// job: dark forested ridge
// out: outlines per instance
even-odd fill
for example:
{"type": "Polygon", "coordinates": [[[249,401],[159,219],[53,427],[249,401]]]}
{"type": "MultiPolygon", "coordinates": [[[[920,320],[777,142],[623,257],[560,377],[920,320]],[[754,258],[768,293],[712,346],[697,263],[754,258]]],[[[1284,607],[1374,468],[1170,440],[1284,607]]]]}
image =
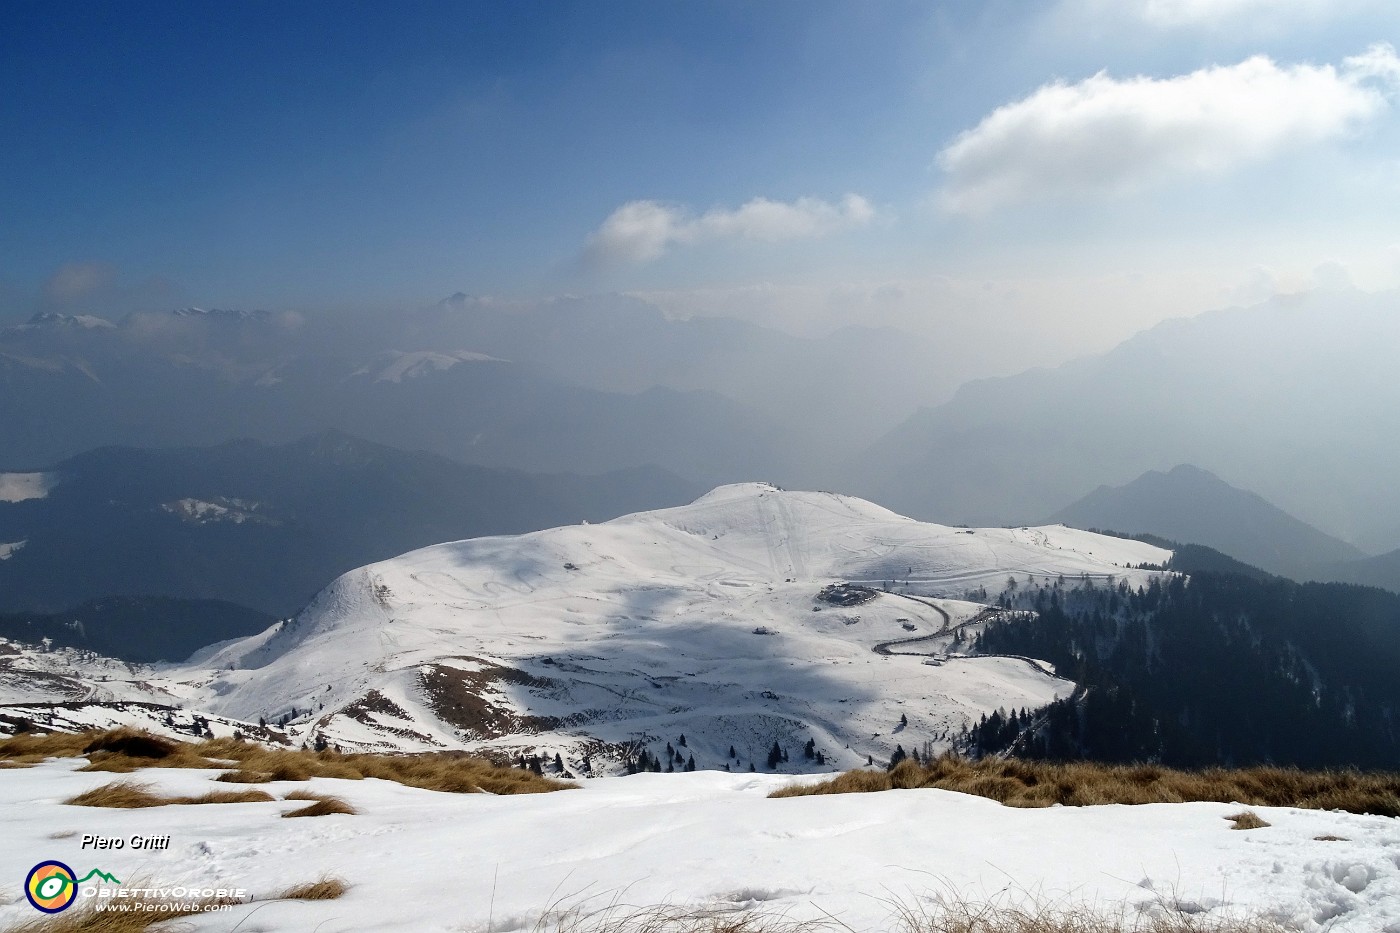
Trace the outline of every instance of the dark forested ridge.
{"type": "Polygon", "coordinates": [[[25,643],[84,649],[118,659],[137,662],[182,661],[202,647],[215,642],[255,634],[277,621],[267,613],[219,600],[199,600],[136,596],[94,599],[66,611],[50,614],[30,613],[0,614],[0,636],[25,643]]]}
{"type": "Polygon", "coordinates": [[[1150,588],[1108,587],[1082,583],[1025,589],[1003,597],[1004,603],[1036,613],[990,624],[975,641],[977,651],[1043,657],[1082,687],[1074,696],[1033,714],[994,714],[964,736],[970,750],[980,753],[1009,751],[1026,757],[1115,761],[1155,761],[1178,766],[1281,764],[1315,767],[1400,768],[1400,745],[1394,717],[1400,706],[1400,595],[1347,584],[1297,583],[1283,579],[1206,571],[1154,583],[1150,588]]]}

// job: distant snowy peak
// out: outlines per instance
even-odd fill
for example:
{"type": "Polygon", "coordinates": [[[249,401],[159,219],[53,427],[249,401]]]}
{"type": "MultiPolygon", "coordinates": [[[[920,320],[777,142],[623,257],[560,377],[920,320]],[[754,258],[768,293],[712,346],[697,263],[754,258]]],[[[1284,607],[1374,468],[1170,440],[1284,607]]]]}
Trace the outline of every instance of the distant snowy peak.
{"type": "Polygon", "coordinates": [[[213,501],[185,498],[161,504],[161,509],[187,523],[201,525],[216,523],[278,525],[277,521],[258,512],[264,507],[261,503],[236,498],[216,497],[213,501]]]}
{"type": "Polygon", "coordinates": [[[373,381],[398,383],[411,379],[444,371],[463,363],[496,362],[506,362],[490,355],[468,351],[442,352],[430,351],[389,351],[351,375],[362,377],[372,377],[373,381]]]}
{"type": "Polygon", "coordinates": [[[30,318],[27,322],[5,329],[6,331],[23,332],[45,329],[85,330],[104,329],[114,329],[116,324],[106,319],[91,315],[69,315],[53,312],[41,312],[30,318]]]}
{"type": "Polygon", "coordinates": [[[189,307],[171,310],[170,314],[175,317],[182,318],[191,318],[211,321],[230,322],[259,321],[267,320],[272,317],[271,312],[260,310],[218,309],[219,308],[208,309],[197,307],[189,307]]]}

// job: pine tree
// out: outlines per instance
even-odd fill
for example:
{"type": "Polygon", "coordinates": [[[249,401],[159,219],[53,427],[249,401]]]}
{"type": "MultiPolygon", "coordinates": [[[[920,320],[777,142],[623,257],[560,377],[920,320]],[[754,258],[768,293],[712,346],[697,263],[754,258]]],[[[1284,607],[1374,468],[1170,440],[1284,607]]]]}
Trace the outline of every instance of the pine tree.
{"type": "Polygon", "coordinates": [[[693,755],[691,755],[688,760],[685,766],[685,771],[690,772],[694,772],[696,769],[696,763],[693,755]]]}
{"type": "Polygon", "coordinates": [[[804,756],[809,760],[816,757],[816,750],[814,738],[810,738],[804,747],[804,756]]]}
{"type": "Polygon", "coordinates": [[[687,741],[685,735],[681,734],[679,738],[678,743],[680,747],[687,747],[687,741]]]}
{"type": "Polygon", "coordinates": [[[556,770],[563,773],[564,767],[561,755],[556,751],[554,762],[556,770]]]}
{"type": "Polygon", "coordinates": [[[897,745],[895,752],[892,756],[887,770],[893,770],[896,766],[907,758],[907,754],[901,745],[897,745]]]}
{"type": "Polygon", "coordinates": [[[737,757],[735,747],[731,745],[728,751],[728,758],[734,759],[737,757]]]}

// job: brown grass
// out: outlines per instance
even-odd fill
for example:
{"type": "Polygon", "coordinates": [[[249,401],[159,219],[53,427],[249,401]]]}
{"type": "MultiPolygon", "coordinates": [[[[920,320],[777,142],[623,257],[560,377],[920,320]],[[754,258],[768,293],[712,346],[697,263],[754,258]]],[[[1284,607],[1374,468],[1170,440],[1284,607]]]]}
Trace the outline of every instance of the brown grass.
{"type": "Polygon", "coordinates": [[[234,760],[239,766],[217,778],[230,783],[264,783],[272,781],[303,781],[315,776],[348,779],[378,778],[420,788],[457,793],[489,792],[495,794],[539,793],[572,788],[575,784],[549,779],[521,769],[501,767],[482,759],[455,753],[408,755],[352,754],[302,749],[276,749],[229,738],[185,744],[128,728],[75,734],[56,733],[38,736],[27,733],[0,740],[0,761],[15,766],[33,764],[52,757],[89,757],[90,763],[80,770],[128,773],[150,767],[217,769],[234,760]]]}
{"type": "Polygon", "coordinates": [[[82,750],[91,740],[93,733],[81,734],[57,733],[41,734],[21,733],[0,741],[0,760],[15,764],[34,764],[49,758],[77,757],[82,754],[82,750]]]}
{"type": "Polygon", "coordinates": [[[349,889],[349,885],[341,879],[330,877],[323,877],[317,881],[292,886],[274,897],[278,900],[331,900],[340,898],[349,889]]]}
{"type": "Polygon", "coordinates": [[[183,796],[164,796],[152,792],[149,785],[126,782],[112,782],[64,801],[67,805],[112,808],[147,808],[171,805],[187,805],[229,803],[262,802],[274,800],[273,796],[257,790],[235,791],[213,791],[197,797],[183,796]]]}
{"type": "MultiPolygon", "coordinates": [[[[1284,933],[1284,928],[1270,920],[1240,916],[1208,916],[1183,912],[1164,904],[1152,915],[1124,906],[1116,911],[1062,903],[1032,902],[1028,904],[972,902],[955,894],[935,894],[914,902],[895,900],[886,902],[892,916],[876,928],[881,933],[1284,933]]],[[[659,906],[637,908],[614,902],[595,910],[586,906],[551,911],[532,928],[532,933],[862,933],[836,917],[803,921],[775,912],[659,906]]]]}
{"type": "Polygon", "coordinates": [[[1272,825],[1251,811],[1242,811],[1224,818],[1233,823],[1232,830],[1248,830],[1268,827],[1272,825]]]}
{"type": "Polygon", "coordinates": [[[851,771],[814,785],[783,787],[769,796],[777,797],[877,791],[908,788],[938,788],[989,797],[1009,806],[1042,807],[1058,803],[1067,806],[1203,801],[1236,802],[1249,806],[1277,806],[1350,811],[1400,817],[1400,774],[1347,771],[1308,771],[1277,767],[1183,771],[1155,765],[1106,765],[1086,762],[1052,763],[1011,759],[968,760],[955,755],[945,755],[924,766],[907,759],[891,771],[851,771]]]}
{"type": "Polygon", "coordinates": [[[1099,907],[1038,901],[1025,904],[997,903],[974,903],[956,895],[935,894],[931,899],[916,905],[903,901],[890,902],[895,921],[892,926],[903,933],[1284,933],[1285,928],[1272,920],[1237,915],[1213,917],[1161,905],[1155,913],[1130,912],[1126,905],[1115,913],[1099,907]]]}
{"type": "Polygon", "coordinates": [[[290,800],[313,801],[307,806],[283,813],[283,817],[310,817],[340,814],[347,815],[355,815],[358,811],[343,799],[333,796],[316,794],[304,791],[289,793],[284,799],[290,800]]]}

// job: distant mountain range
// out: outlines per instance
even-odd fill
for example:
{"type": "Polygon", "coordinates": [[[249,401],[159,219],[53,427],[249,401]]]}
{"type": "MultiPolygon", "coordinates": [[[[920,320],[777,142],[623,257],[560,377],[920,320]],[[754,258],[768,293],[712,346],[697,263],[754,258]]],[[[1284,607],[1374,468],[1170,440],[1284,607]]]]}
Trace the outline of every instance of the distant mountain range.
{"type": "Polygon", "coordinates": [[[1279,575],[1302,580],[1314,578],[1320,566],[1359,560],[1366,556],[1356,547],[1323,533],[1274,506],[1255,494],[1233,487],[1207,471],[1188,465],[1179,465],[1167,472],[1150,471],[1121,487],[1102,486],[1080,500],[1053,514],[1048,520],[1080,528],[1108,529],[1127,533],[1149,533],[1177,541],[1202,544],[1249,564],[1279,575]]]}
{"type": "Polygon", "coordinates": [[[852,461],[841,487],[917,517],[982,524],[1020,523],[1046,516],[1098,485],[1121,485],[1148,471],[1190,462],[1263,496],[1300,520],[1366,550],[1385,551],[1400,545],[1400,487],[1389,480],[1400,457],[1400,434],[1388,427],[1400,423],[1400,381],[1391,377],[1400,347],[1400,295],[1320,289],[1303,295],[1282,296],[1252,308],[1224,310],[1160,324],[1104,354],[1050,369],[965,384],[947,404],[921,411],[852,461]]]}
{"type": "Polygon", "coordinates": [[[854,327],[823,339],[807,339],[729,319],[671,320],[655,308],[630,298],[564,299],[520,307],[456,296],[430,308],[400,314],[310,315],[197,309],[131,314],[119,320],[47,314],[0,332],[0,469],[30,470],[95,447],[209,445],[243,437],[279,443],[331,428],[404,449],[430,450],[468,463],[533,471],[594,473],[657,464],[702,485],[760,478],[788,481],[820,473],[828,462],[853,454],[922,403],[946,397],[958,379],[931,343],[893,331],[854,327]]]}
{"type": "Polygon", "coordinates": [[[224,600],[270,613],[290,614],[344,570],[432,543],[484,535],[518,533],[580,520],[599,521],[628,512],[687,501],[698,491],[692,484],[652,466],[594,476],[542,475],[464,465],[434,454],[402,451],[332,431],[280,446],[242,440],[213,447],[156,449],[104,448],[73,457],[34,474],[0,474],[0,612],[58,612],[95,597],[150,596],[224,600]]]}

